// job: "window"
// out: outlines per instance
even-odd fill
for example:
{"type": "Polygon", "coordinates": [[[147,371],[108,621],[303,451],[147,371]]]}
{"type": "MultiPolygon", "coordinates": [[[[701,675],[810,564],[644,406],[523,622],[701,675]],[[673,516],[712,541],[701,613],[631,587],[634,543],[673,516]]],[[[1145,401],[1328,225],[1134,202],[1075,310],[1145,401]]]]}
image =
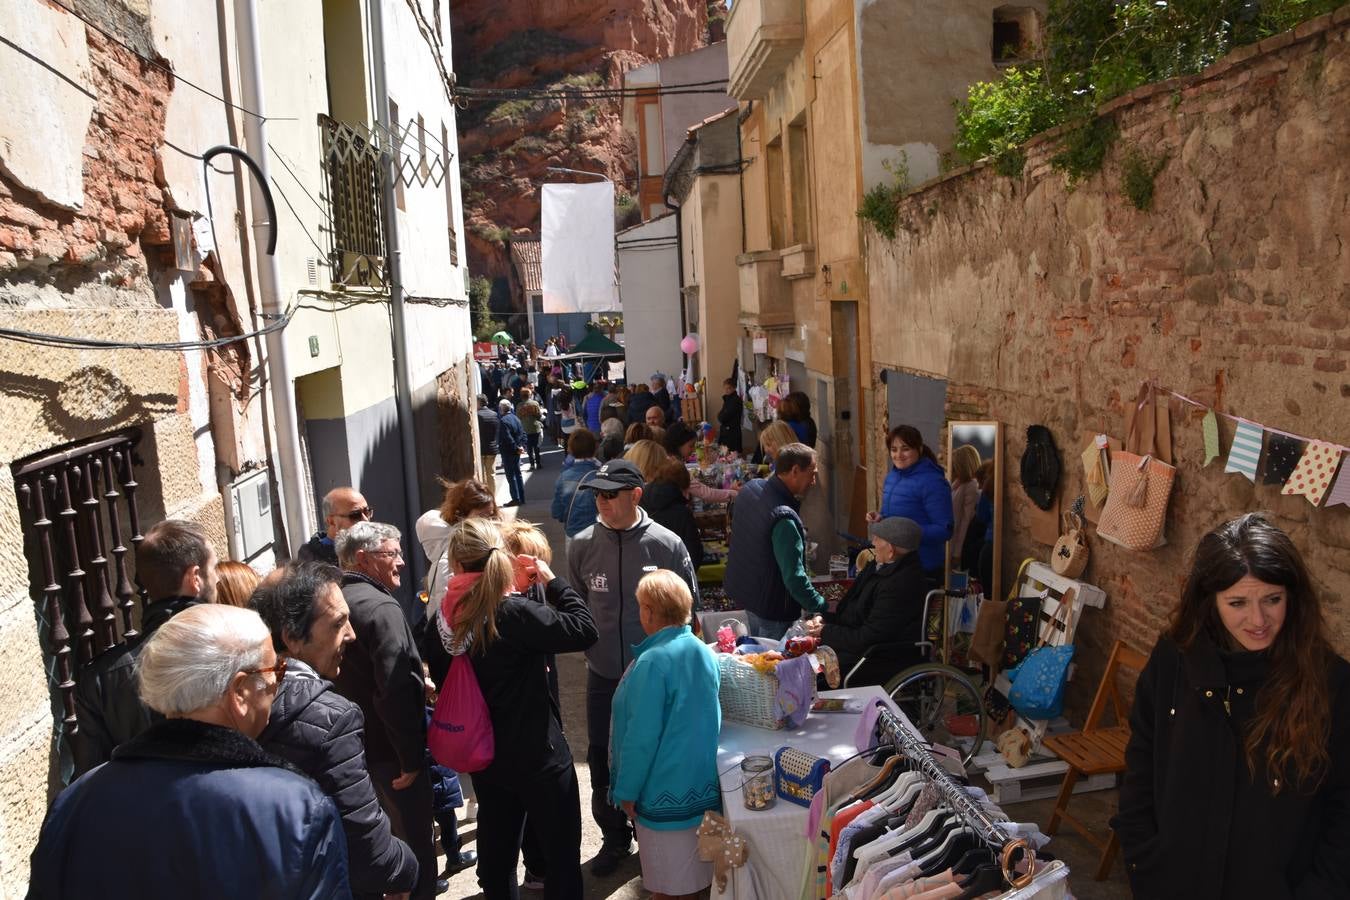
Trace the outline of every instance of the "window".
{"type": "Polygon", "coordinates": [[[1039,40],[1039,24],[1037,12],[1030,7],[1012,6],[1002,6],[995,9],[993,14],[992,49],[992,60],[997,65],[1011,64],[1027,58],[1039,40]]]}
{"type": "Polygon", "coordinates": [[[776,137],[767,145],[767,196],[771,249],[781,249],[786,246],[784,228],[786,215],[785,201],[786,174],[784,168],[783,151],[781,137],[776,137]]]}
{"type": "Polygon", "coordinates": [[[140,429],[131,429],[22,459],[11,465],[24,530],[24,551],[29,562],[31,592],[39,600],[38,617],[52,665],[50,671],[61,704],[63,733],[67,738],[77,732],[75,688],[80,666],[102,651],[137,635],[136,597],[145,598],[133,586],[134,547],[143,539],[136,494],[139,486],[134,474],[141,463],[135,452],[141,438],[140,429]]]}
{"type": "Polygon", "coordinates": [[[459,253],[456,226],[455,204],[454,204],[452,171],[450,167],[451,159],[449,148],[450,141],[446,124],[442,121],[441,128],[442,161],[444,168],[444,187],[446,203],[449,252],[450,266],[457,266],[459,262],[459,253]]]}
{"type": "Polygon", "coordinates": [[[791,245],[810,244],[810,184],[805,119],[804,111],[788,128],[789,144],[788,148],[791,177],[789,184],[791,212],[791,245]]]}
{"type": "Polygon", "coordinates": [[[329,259],[332,283],[349,287],[379,287],[384,284],[385,238],[383,179],[390,174],[389,167],[382,168],[383,141],[375,141],[366,126],[353,126],[321,115],[319,119],[322,136],[323,155],[321,164],[326,177],[326,200],[331,220],[329,259]]]}

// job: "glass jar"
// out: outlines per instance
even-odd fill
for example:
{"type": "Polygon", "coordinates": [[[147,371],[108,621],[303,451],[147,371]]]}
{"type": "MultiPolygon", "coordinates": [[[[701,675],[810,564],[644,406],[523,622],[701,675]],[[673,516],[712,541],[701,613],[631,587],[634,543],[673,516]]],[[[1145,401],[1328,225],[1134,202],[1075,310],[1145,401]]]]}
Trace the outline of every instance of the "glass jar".
{"type": "Polygon", "coordinates": [[[772,807],[776,800],[774,763],[771,757],[764,755],[751,755],[742,760],[741,765],[743,799],[745,807],[750,810],[763,810],[772,807]]]}

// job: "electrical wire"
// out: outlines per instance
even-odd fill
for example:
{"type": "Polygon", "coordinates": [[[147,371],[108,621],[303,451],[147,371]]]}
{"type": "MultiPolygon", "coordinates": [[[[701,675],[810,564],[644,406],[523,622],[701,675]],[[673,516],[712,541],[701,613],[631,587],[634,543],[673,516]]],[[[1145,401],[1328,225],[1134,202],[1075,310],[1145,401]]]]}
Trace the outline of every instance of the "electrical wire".
{"type": "Polygon", "coordinates": [[[263,121],[297,121],[294,117],[265,116],[231,102],[219,95],[189,80],[158,60],[141,53],[122,39],[60,0],[46,0],[51,4],[58,7],[81,21],[87,26],[128,51],[150,66],[161,71],[174,80],[183,83],[233,109],[263,121]]]}
{"type": "Polygon", "coordinates": [[[41,333],[26,330],[0,327],[0,338],[35,345],[62,348],[100,350],[156,350],[180,352],[216,349],[270,334],[284,329],[290,322],[298,305],[294,301],[283,314],[263,317],[275,319],[272,323],[256,330],[238,335],[208,340],[195,341],[143,342],[116,341],[41,333]]]}
{"type": "Polygon", "coordinates": [[[291,211],[297,222],[300,226],[303,233],[319,254],[321,258],[327,258],[327,251],[324,250],[309,232],[304,220],[300,217],[286,194],[277,181],[275,176],[268,175],[277,193],[280,194],[287,208],[291,211]]]}

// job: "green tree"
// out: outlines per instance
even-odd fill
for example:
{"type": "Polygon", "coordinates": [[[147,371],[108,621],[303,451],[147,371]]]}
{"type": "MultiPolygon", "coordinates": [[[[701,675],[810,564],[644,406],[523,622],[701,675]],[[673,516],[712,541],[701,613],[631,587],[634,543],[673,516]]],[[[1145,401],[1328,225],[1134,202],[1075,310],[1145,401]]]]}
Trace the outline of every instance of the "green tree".
{"type": "Polygon", "coordinates": [[[475,276],[470,279],[469,294],[472,334],[479,340],[488,340],[491,335],[504,328],[504,323],[493,317],[489,302],[491,290],[491,280],[484,276],[475,276]]]}

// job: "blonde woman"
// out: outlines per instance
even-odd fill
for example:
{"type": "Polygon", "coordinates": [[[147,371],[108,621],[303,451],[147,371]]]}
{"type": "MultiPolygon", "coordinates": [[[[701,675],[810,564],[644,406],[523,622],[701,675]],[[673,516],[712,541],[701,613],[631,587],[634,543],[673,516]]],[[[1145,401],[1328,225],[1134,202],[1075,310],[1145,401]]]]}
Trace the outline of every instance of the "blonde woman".
{"type": "Polygon", "coordinates": [[[712,651],[689,630],[692,596],[682,577],[668,570],[656,570],[642,577],[636,589],[640,622],[647,638],[635,647],[634,661],[621,680],[613,700],[613,730],[610,743],[611,798],[635,823],[645,888],[656,898],[695,898],[712,883],[712,864],[699,860],[697,829],[704,812],[722,808],[716,759],[721,720],[718,699],[720,676],[712,651]]]}
{"type": "Polygon", "coordinates": [[[436,622],[442,645],[453,654],[467,653],[487,707],[494,732],[495,759],[473,777],[480,809],[477,828],[478,882],[488,900],[517,897],[516,871],[526,816],[550,835],[542,848],[547,875],[547,898],[582,898],[580,805],[578,781],[557,708],[549,692],[547,669],[549,654],[585,650],[597,641],[597,630],[583,599],[538,556],[515,556],[507,550],[497,522],[470,517],[453,530],[447,550],[453,573],[436,622]],[[531,584],[544,585],[545,604],[530,601],[515,591],[517,564],[531,584]]]}
{"type": "Polygon", "coordinates": [[[761,450],[763,461],[773,469],[776,456],[781,448],[789,444],[799,442],[796,434],[787,422],[780,420],[775,420],[767,425],[759,435],[759,445],[761,450]]]}
{"type": "Polygon", "coordinates": [[[667,462],[669,458],[667,453],[660,443],[649,440],[640,440],[622,457],[628,461],[633,462],[641,471],[644,481],[649,482],[653,480],[658,472],[667,462]]]}
{"type": "Polygon", "coordinates": [[[245,608],[249,607],[250,599],[260,580],[258,574],[247,564],[232,560],[227,560],[218,563],[216,568],[217,580],[214,602],[218,604],[245,608]]]}
{"type": "Polygon", "coordinates": [[[981,464],[981,458],[977,449],[968,443],[954,449],[951,461],[951,489],[953,513],[953,530],[950,542],[950,553],[954,565],[962,565],[963,548],[968,528],[975,516],[975,509],[980,493],[976,475],[981,464]]]}

